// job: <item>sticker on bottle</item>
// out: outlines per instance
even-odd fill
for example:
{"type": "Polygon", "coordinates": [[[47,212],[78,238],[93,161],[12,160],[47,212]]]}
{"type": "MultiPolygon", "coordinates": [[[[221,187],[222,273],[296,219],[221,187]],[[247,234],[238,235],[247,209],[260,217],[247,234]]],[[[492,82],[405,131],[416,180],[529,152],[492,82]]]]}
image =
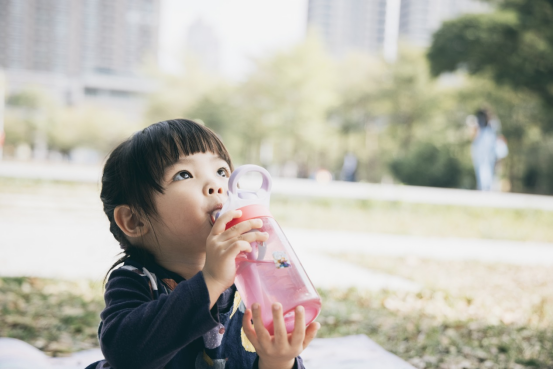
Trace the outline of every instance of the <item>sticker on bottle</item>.
{"type": "Polygon", "coordinates": [[[277,251],[272,253],[273,257],[273,258],[276,268],[279,269],[287,268],[291,266],[291,264],[287,257],[286,253],[281,251],[277,251]]]}

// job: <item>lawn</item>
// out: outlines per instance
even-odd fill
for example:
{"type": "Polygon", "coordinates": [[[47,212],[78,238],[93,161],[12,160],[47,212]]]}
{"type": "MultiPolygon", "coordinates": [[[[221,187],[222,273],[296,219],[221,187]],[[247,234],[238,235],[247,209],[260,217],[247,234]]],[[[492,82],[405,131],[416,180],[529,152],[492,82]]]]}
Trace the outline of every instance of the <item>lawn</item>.
{"type": "Polygon", "coordinates": [[[0,321],[0,337],[11,337],[20,339],[42,350],[52,356],[63,356],[75,351],[98,347],[98,342],[96,337],[99,320],[99,314],[104,307],[104,301],[102,295],[102,286],[100,282],[78,281],[67,281],[25,277],[17,278],[0,277],[0,313],[2,317],[0,321]]]}
{"type": "Polygon", "coordinates": [[[270,210],[281,225],[298,228],[321,229],[397,234],[430,237],[451,237],[493,239],[519,241],[553,242],[553,212],[530,209],[505,209],[469,207],[366,200],[309,199],[273,196],[270,210]]]}
{"type": "MultiPolygon", "coordinates": [[[[319,290],[323,300],[323,309],[318,321],[323,325],[318,337],[334,337],[361,333],[367,335],[385,348],[420,368],[460,369],[465,368],[552,368],[552,267],[497,265],[472,262],[452,262],[352,255],[345,259],[366,267],[410,278],[423,286],[419,292],[336,290],[319,290]]],[[[99,314],[103,307],[101,284],[97,282],[52,280],[33,278],[0,278],[0,308],[3,318],[0,322],[0,335],[18,338],[30,343],[51,355],[57,356],[97,346],[96,330],[99,322],[99,314]]]]}
{"type": "Polygon", "coordinates": [[[325,337],[364,333],[388,350],[403,358],[419,368],[455,369],[460,368],[552,368],[552,267],[498,265],[465,261],[438,261],[407,258],[376,257],[364,255],[337,256],[359,265],[412,279],[423,287],[419,292],[396,292],[392,291],[362,292],[354,290],[342,291],[320,291],[324,300],[323,310],[319,320],[322,324],[321,336],[325,337]]]}

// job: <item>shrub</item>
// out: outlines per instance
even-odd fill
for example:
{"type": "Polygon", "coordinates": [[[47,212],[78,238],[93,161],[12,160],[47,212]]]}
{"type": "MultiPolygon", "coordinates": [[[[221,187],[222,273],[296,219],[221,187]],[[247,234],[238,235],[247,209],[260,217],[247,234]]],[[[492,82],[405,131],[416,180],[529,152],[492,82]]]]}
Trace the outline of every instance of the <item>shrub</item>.
{"type": "Polygon", "coordinates": [[[449,149],[444,147],[440,148],[431,143],[422,142],[415,145],[403,155],[398,157],[391,162],[389,166],[394,177],[403,183],[410,185],[437,187],[460,187],[463,177],[463,169],[462,165],[458,159],[454,157],[449,149]]]}

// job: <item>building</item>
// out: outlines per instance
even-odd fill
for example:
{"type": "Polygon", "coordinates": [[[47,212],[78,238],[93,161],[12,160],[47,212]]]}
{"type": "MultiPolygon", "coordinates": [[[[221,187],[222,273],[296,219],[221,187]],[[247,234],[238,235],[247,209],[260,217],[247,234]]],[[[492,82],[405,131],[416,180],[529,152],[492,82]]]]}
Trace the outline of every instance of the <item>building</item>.
{"type": "Polygon", "coordinates": [[[136,109],[141,106],[141,95],[152,90],[152,83],[139,76],[139,69],[147,58],[156,59],[158,50],[159,0],[0,0],[0,68],[4,69],[9,94],[31,85],[43,88],[59,100],[68,105],[91,101],[120,110],[136,113],[136,109]]]}
{"type": "Polygon", "coordinates": [[[315,28],[323,39],[328,49],[333,56],[340,57],[351,51],[359,51],[374,54],[379,53],[383,45],[385,30],[386,0],[309,0],[308,7],[308,26],[315,28]]]}
{"type": "Polygon", "coordinates": [[[374,55],[382,55],[385,50],[386,60],[394,60],[396,51],[396,45],[399,39],[417,46],[426,47],[430,45],[432,35],[440,26],[444,20],[450,19],[465,13],[476,12],[487,12],[491,6],[478,0],[325,0],[309,0],[308,11],[308,26],[315,28],[319,32],[331,54],[337,57],[342,56],[351,51],[359,51],[374,55]]]}
{"type": "Polygon", "coordinates": [[[205,69],[212,72],[218,72],[220,69],[220,44],[219,39],[211,26],[199,17],[189,26],[187,34],[186,46],[185,47],[186,51],[194,55],[200,62],[205,69]]]}
{"type": "Polygon", "coordinates": [[[400,9],[399,32],[400,38],[406,42],[417,46],[426,47],[430,45],[432,41],[432,36],[435,31],[439,29],[443,21],[454,18],[460,15],[468,13],[483,13],[491,10],[490,4],[475,0],[402,0],[400,9]]]}

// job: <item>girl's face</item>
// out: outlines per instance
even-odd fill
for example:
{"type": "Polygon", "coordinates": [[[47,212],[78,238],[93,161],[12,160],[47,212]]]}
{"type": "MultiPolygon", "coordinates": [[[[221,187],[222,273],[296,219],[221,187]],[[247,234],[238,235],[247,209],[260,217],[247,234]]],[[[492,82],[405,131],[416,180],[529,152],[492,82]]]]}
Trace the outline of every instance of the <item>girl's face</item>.
{"type": "Polygon", "coordinates": [[[179,161],[165,170],[163,181],[164,194],[155,193],[154,202],[158,215],[157,219],[152,219],[152,226],[154,230],[155,246],[148,249],[156,255],[163,258],[205,252],[206,239],[211,230],[215,215],[221,208],[227,197],[228,180],[231,172],[228,163],[212,152],[206,152],[180,157],[179,161]]]}

